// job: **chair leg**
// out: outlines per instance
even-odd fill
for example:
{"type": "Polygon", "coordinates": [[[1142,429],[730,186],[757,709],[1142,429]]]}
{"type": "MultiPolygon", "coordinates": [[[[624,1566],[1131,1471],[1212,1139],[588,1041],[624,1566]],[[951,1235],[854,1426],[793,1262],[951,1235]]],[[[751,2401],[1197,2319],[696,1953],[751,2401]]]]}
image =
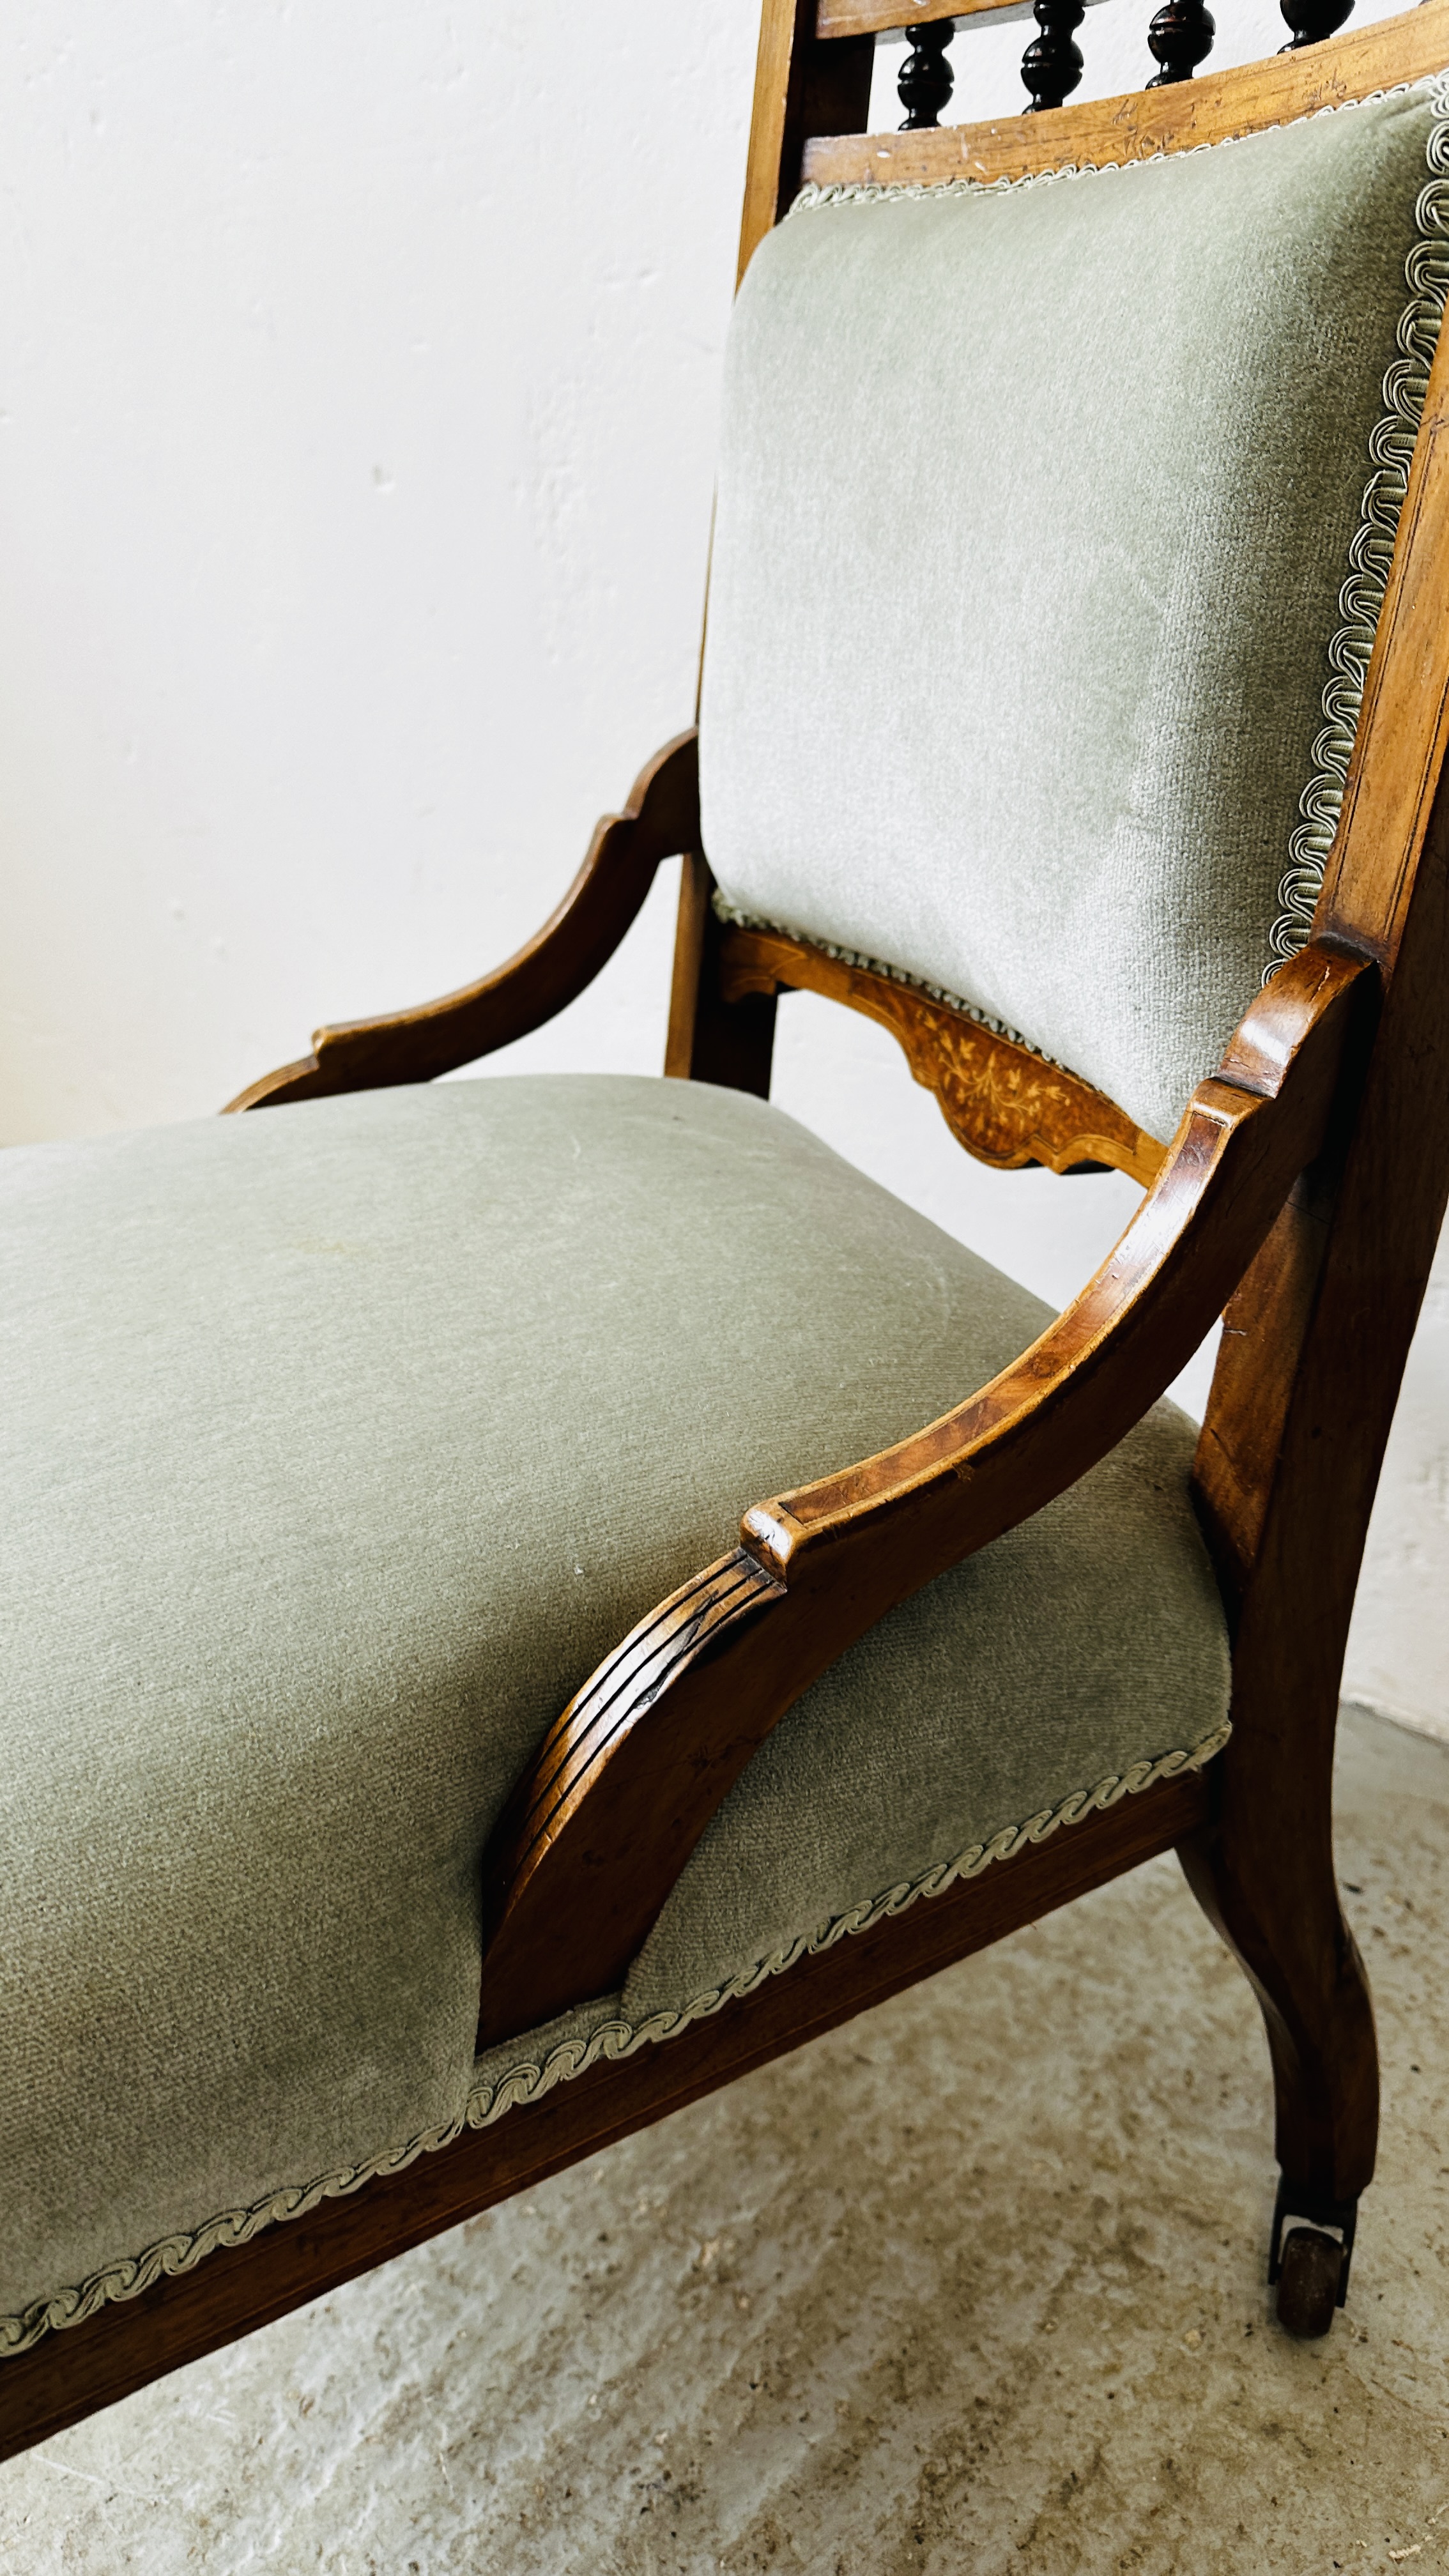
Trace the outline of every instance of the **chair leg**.
{"type": "Polygon", "coordinates": [[[1332,1726],[1309,1749],[1287,1710],[1262,1723],[1235,1712],[1235,1733],[1221,1758],[1218,1813],[1178,1851],[1190,1887],[1253,1985],[1264,2017],[1274,2073],[1277,2156],[1282,2175],[1270,2254],[1270,2280],[1279,2281],[1280,2316],[1292,2333],[1324,2333],[1346,2291],[1357,2201],[1373,2175],[1378,2123],[1378,2060],[1371,1995],[1362,1961],[1340,1906],[1333,1864],[1331,1805],[1332,1726]],[[1287,2220],[1306,2222],[1285,2234],[1287,2220]]]}

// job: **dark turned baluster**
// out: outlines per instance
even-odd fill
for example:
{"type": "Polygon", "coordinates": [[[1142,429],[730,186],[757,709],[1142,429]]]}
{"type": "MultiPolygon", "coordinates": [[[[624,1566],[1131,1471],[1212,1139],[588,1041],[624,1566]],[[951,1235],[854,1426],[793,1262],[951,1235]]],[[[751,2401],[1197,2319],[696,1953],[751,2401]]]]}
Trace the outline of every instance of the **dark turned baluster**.
{"type": "Polygon", "coordinates": [[[907,113],[900,131],[906,132],[935,128],[939,123],[941,110],[949,103],[954,87],[953,71],[944,56],[954,37],[954,21],[948,16],[932,23],[908,26],[903,32],[913,50],[907,54],[898,78],[898,96],[907,113]]]}
{"type": "MultiPolygon", "coordinates": [[[[1215,21],[1201,0],[1168,0],[1151,22],[1148,37],[1149,49],[1161,68],[1146,87],[1169,85],[1192,78],[1195,68],[1210,53],[1215,35],[1215,21]]],[[[1292,6],[1302,6],[1302,0],[1292,0],[1292,6]]]]}
{"type": "Polygon", "coordinates": [[[1028,48],[1022,60],[1021,77],[1032,97],[1026,114],[1060,106],[1082,79],[1083,55],[1072,39],[1074,30],[1080,25],[1086,12],[1078,0],[1036,0],[1033,13],[1041,33],[1028,48]]]}
{"type": "Polygon", "coordinates": [[[1280,0],[1281,14],[1292,32],[1290,43],[1280,50],[1286,53],[1323,40],[1343,25],[1352,12],[1353,0],[1280,0]]]}

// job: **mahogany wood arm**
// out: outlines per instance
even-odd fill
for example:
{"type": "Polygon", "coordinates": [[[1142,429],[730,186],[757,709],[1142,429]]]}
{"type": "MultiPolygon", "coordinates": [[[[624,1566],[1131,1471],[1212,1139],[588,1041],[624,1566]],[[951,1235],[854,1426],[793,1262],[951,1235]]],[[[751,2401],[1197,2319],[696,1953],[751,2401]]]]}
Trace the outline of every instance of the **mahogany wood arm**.
{"type": "Polygon", "coordinates": [[[534,937],[495,972],[438,1000],[376,1019],[324,1026],[314,1034],[312,1055],[258,1079],[227,1106],[233,1112],[355,1090],[428,1081],[508,1044],[546,1022],[579,996],[613,954],[637,915],[661,860],[696,847],[699,839],[697,733],[691,729],[664,746],[639,774],[622,813],[600,819],[581,869],[553,914],[534,937]]]}
{"type": "Polygon", "coordinates": [[[702,1830],[764,1737],[808,1685],[893,1606],[1042,1507],[1109,1452],[1183,1368],[1258,1251],[1296,1179],[1323,1147],[1350,1023],[1377,997],[1378,969],[1357,949],[1323,940],[1291,960],[1257,998],[1227,1050],[1219,1076],[1198,1086],[1164,1167],[1118,1245],[1072,1305],[1009,1367],[961,1406],[892,1449],[745,1512],[739,1545],[660,1604],[604,1662],[561,1716],[514,1793],[485,1856],[481,2045],[512,2036],[620,1983],[702,1830]]]}

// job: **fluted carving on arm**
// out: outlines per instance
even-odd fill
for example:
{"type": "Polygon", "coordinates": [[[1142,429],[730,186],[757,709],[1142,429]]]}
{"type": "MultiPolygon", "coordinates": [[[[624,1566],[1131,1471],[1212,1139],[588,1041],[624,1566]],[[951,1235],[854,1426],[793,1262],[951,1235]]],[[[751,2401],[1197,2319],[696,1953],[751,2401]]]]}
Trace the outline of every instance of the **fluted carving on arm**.
{"type": "Polygon", "coordinates": [[[1165,1165],[1121,1241],[1078,1298],[1016,1362],[961,1406],[892,1449],[745,1512],[739,1546],[681,1587],[626,1639],[563,1713],[516,1791],[485,1860],[481,2043],[507,2038],[621,1982],[699,1835],[756,1748],[802,1691],[894,1605],[1035,1512],[1101,1459],[1173,1381],[1253,1260],[1295,1180],[1323,1142],[1352,1015],[1372,1002],[1377,973],[1359,951],[1315,942],[1257,998],[1214,1079],[1198,1086],[1165,1165]]]}

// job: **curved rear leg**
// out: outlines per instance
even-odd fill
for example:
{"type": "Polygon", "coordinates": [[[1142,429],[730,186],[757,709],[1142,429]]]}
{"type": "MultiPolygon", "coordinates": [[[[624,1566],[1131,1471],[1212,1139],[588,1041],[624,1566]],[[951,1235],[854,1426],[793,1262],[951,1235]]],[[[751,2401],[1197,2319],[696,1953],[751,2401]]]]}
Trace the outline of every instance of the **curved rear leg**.
{"type": "Polygon", "coordinates": [[[1346,2291],[1356,2202],[1373,2175],[1378,2125],[1378,2059],[1371,1994],[1361,1957],[1342,1913],[1333,1864],[1331,1782],[1334,1709],[1326,1724],[1291,1691],[1273,1710],[1235,1705],[1233,1736],[1219,1760],[1214,1818],[1178,1850],[1190,1887],[1254,1987],[1264,2016],[1274,2074],[1277,2154],[1282,2176],[1270,2255],[1270,2278],[1277,2278],[1284,2224],[1295,2219],[1338,2230],[1344,2242],[1336,2304],[1346,2291]]]}

